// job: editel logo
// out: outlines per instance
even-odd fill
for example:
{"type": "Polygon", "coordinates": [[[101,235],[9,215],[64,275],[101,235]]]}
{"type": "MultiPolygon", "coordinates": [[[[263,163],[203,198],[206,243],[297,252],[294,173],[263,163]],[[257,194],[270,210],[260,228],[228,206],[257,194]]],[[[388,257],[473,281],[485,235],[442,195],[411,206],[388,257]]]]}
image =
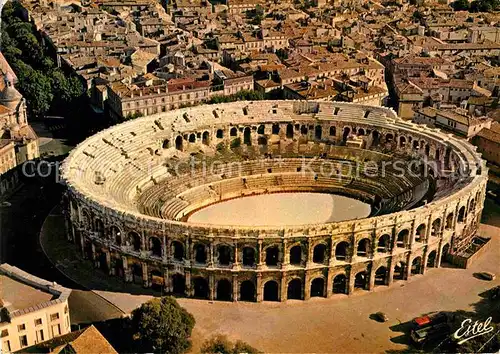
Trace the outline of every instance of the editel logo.
{"type": "Polygon", "coordinates": [[[466,319],[462,321],[461,326],[453,335],[454,339],[458,340],[457,344],[462,344],[473,338],[492,332],[495,327],[489,326],[491,322],[492,318],[491,316],[482,323],[476,320],[472,325],[472,319],[466,319]]]}

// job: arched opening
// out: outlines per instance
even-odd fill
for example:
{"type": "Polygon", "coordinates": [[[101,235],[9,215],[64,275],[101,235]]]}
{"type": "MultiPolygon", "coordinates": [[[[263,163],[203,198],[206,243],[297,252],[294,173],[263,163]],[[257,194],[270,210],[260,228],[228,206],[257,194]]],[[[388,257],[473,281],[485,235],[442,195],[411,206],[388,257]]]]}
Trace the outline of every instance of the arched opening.
{"type": "Polygon", "coordinates": [[[253,282],[249,280],[248,280],[241,282],[240,289],[240,301],[251,301],[251,302],[255,301],[255,286],[253,282]]]}
{"type": "Polygon", "coordinates": [[[277,266],[278,264],[279,255],[279,251],[278,247],[274,246],[273,246],[266,248],[266,265],[269,266],[277,266]]]}
{"type": "Polygon", "coordinates": [[[196,135],[195,133],[191,133],[189,136],[188,141],[191,143],[195,143],[196,141],[196,135]]]}
{"type": "Polygon", "coordinates": [[[402,135],[399,139],[399,142],[400,148],[405,148],[406,144],[406,138],[403,136],[402,135]]]}
{"type": "Polygon", "coordinates": [[[396,263],[394,270],[393,280],[404,280],[405,276],[405,265],[404,263],[400,261],[401,262],[396,263]]]}
{"type": "Polygon", "coordinates": [[[185,279],[183,275],[179,274],[174,274],[172,277],[172,287],[173,287],[172,291],[174,294],[183,295],[185,294],[185,279]]]}
{"type": "Polygon", "coordinates": [[[432,268],[436,266],[436,251],[432,251],[431,253],[430,251],[427,261],[427,267],[432,268]]]}
{"type": "Polygon", "coordinates": [[[394,139],[394,138],[393,134],[389,133],[385,135],[385,143],[391,143],[394,139]]]}
{"type": "Polygon", "coordinates": [[[430,147],[427,143],[425,146],[425,155],[428,156],[430,155],[430,147]]]}
{"type": "Polygon", "coordinates": [[[174,260],[181,261],[184,259],[184,247],[181,242],[176,241],[172,241],[171,246],[174,260]]]}
{"type": "Polygon", "coordinates": [[[445,244],[442,249],[441,256],[441,263],[443,263],[447,262],[447,257],[449,253],[450,246],[449,244],[445,244]]]}
{"type": "Polygon", "coordinates": [[[293,246],[290,250],[290,264],[295,265],[300,265],[301,263],[302,253],[302,249],[300,245],[295,245],[297,246],[293,246]]]}
{"type": "Polygon", "coordinates": [[[458,217],[457,221],[460,223],[464,223],[465,219],[465,206],[462,206],[459,210],[458,217]]]}
{"type": "Polygon", "coordinates": [[[343,141],[346,141],[351,131],[349,127],[345,127],[343,130],[343,141]]]}
{"type": "Polygon", "coordinates": [[[347,256],[347,251],[349,247],[349,245],[347,242],[343,241],[344,242],[341,242],[336,246],[335,253],[336,260],[346,260],[347,256]]]}
{"type": "Polygon", "coordinates": [[[251,145],[251,132],[249,127],[246,127],[244,130],[244,144],[249,145],[251,145]]]}
{"type": "Polygon", "coordinates": [[[219,139],[222,139],[224,137],[224,133],[222,129],[218,129],[216,133],[216,137],[219,139]]]}
{"type": "Polygon", "coordinates": [[[422,264],[422,260],[420,256],[418,257],[416,257],[412,262],[411,270],[411,274],[415,275],[417,274],[421,274],[422,267],[421,269],[422,264]]]}
{"type": "Polygon", "coordinates": [[[170,141],[169,139],[165,139],[163,142],[162,147],[163,149],[167,149],[170,148],[170,141]]]}
{"type": "Polygon", "coordinates": [[[333,280],[333,293],[347,293],[346,287],[347,279],[345,274],[340,274],[336,276],[335,276],[333,280]]]}
{"type": "Polygon", "coordinates": [[[375,146],[379,144],[380,140],[380,133],[378,131],[374,130],[372,133],[372,145],[375,146]]]}
{"type": "Polygon", "coordinates": [[[385,253],[390,252],[390,235],[386,234],[384,234],[378,239],[377,250],[380,253],[385,253]]]}
{"type": "Polygon", "coordinates": [[[288,283],[287,294],[287,299],[295,299],[299,300],[302,299],[302,284],[301,279],[297,278],[295,278],[288,283]]]}
{"type": "Polygon", "coordinates": [[[123,278],[124,274],[123,263],[123,261],[121,257],[117,258],[113,258],[115,259],[112,261],[112,266],[114,261],[114,265],[113,267],[115,271],[115,275],[120,278],[123,278]]]}
{"type": "Polygon", "coordinates": [[[359,128],[357,132],[357,135],[360,136],[364,136],[365,134],[365,132],[363,128],[359,128]]]}
{"type": "Polygon", "coordinates": [[[115,243],[116,245],[121,246],[122,244],[121,232],[120,232],[119,228],[113,225],[110,229],[111,234],[111,238],[115,243]]]}
{"type": "Polygon", "coordinates": [[[257,139],[257,141],[258,145],[262,145],[263,146],[267,145],[267,138],[264,136],[259,136],[257,139]]]}
{"type": "Polygon", "coordinates": [[[201,244],[196,244],[194,247],[195,258],[195,262],[198,263],[205,264],[207,259],[206,249],[205,245],[201,244]]]}
{"type": "Polygon", "coordinates": [[[98,237],[103,238],[104,236],[104,225],[102,221],[100,219],[96,219],[95,222],[95,230],[98,235],[98,237]]]}
{"type": "Polygon", "coordinates": [[[273,124],[272,129],[272,134],[277,135],[278,135],[280,131],[280,127],[279,124],[273,124]]]}
{"type": "Polygon", "coordinates": [[[472,198],[469,204],[469,212],[472,212],[475,208],[475,200],[473,199],[472,198]]]}
{"type": "Polygon", "coordinates": [[[227,266],[228,265],[231,263],[231,250],[229,246],[223,245],[221,245],[217,247],[218,253],[218,264],[227,266]]]}
{"type": "Polygon", "coordinates": [[[358,242],[357,252],[357,256],[364,257],[368,257],[370,252],[370,241],[368,238],[364,238],[358,242]]]}
{"type": "Polygon", "coordinates": [[[134,251],[140,251],[141,249],[141,238],[138,233],[137,233],[133,231],[129,233],[129,239],[134,251]]]}
{"type": "Polygon", "coordinates": [[[381,266],[376,270],[375,275],[375,281],[374,283],[376,286],[381,285],[386,285],[387,268],[385,266],[381,266]]]}
{"type": "Polygon", "coordinates": [[[162,257],[162,245],[160,239],[159,239],[156,237],[151,237],[149,240],[149,246],[153,256],[160,257],[162,257]]]}
{"type": "Polygon", "coordinates": [[[183,140],[182,136],[177,136],[175,140],[175,143],[176,149],[182,151],[183,149],[183,140]]]}
{"type": "Polygon", "coordinates": [[[92,225],[91,224],[91,220],[89,212],[87,210],[83,210],[82,213],[82,220],[84,227],[88,230],[90,230],[92,225]]]}
{"type": "Polygon", "coordinates": [[[335,126],[331,126],[329,129],[329,135],[332,136],[336,136],[336,128],[335,126]]]}
{"type": "Polygon", "coordinates": [[[250,266],[250,267],[255,265],[255,249],[250,247],[244,247],[243,250],[243,254],[242,261],[244,266],[250,266]]]}
{"type": "Polygon", "coordinates": [[[286,136],[288,139],[292,139],[294,135],[294,129],[292,124],[287,124],[286,132],[286,136]]]}
{"type": "Polygon", "coordinates": [[[265,127],[264,125],[260,125],[257,130],[257,134],[265,134],[265,127]]]}
{"type": "Polygon", "coordinates": [[[307,126],[303,125],[302,125],[300,129],[301,133],[301,135],[306,135],[308,134],[308,130],[307,126]]]}
{"type": "Polygon", "coordinates": [[[232,299],[232,285],[230,281],[226,279],[222,279],[218,281],[216,291],[216,299],[222,301],[231,301],[232,299]]]}
{"type": "Polygon", "coordinates": [[[319,244],[315,246],[313,250],[313,262],[316,263],[323,263],[325,262],[326,246],[323,244],[319,244]]]}
{"type": "Polygon", "coordinates": [[[418,140],[414,140],[413,143],[413,150],[418,150],[419,148],[419,144],[418,140]]]}
{"type": "Polygon", "coordinates": [[[438,148],[435,152],[435,159],[438,161],[440,161],[440,151],[438,148]]]}
{"type": "Polygon", "coordinates": [[[269,280],[271,281],[267,281],[264,285],[263,298],[264,301],[279,301],[278,291],[279,287],[277,282],[273,280],[269,280]]]}
{"type": "Polygon", "coordinates": [[[136,263],[135,262],[132,266],[132,277],[133,283],[138,284],[142,284],[143,282],[142,266],[140,264],[136,263]]]}
{"type": "Polygon", "coordinates": [[[238,128],[234,127],[230,129],[230,136],[232,137],[237,136],[237,129],[238,128]]]}
{"type": "Polygon", "coordinates": [[[207,280],[201,277],[195,277],[193,280],[194,297],[196,298],[207,299],[209,298],[209,288],[207,280]]]}
{"type": "Polygon", "coordinates": [[[325,297],[325,291],[324,293],[325,288],[324,284],[325,282],[323,278],[315,278],[311,283],[311,289],[310,293],[311,297],[325,297]]]}
{"type": "Polygon", "coordinates": [[[315,130],[315,137],[317,140],[321,140],[322,136],[322,127],[320,125],[316,125],[315,130]]]}
{"type": "Polygon", "coordinates": [[[434,220],[432,224],[431,232],[431,236],[435,236],[435,237],[439,236],[439,235],[441,231],[441,220],[439,217],[438,219],[434,220]]]}
{"type": "Polygon", "coordinates": [[[451,230],[453,227],[453,222],[454,214],[452,213],[450,213],[447,215],[445,227],[447,230],[451,230]]]}
{"type": "Polygon", "coordinates": [[[205,131],[204,133],[203,131],[202,138],[202,142],[204,145],[208,145],[210,144],[209,133],[210,132],[205,131]]]}
{"type": "Polygon", "coordinates": [[[425,240],[426,230],[426,225],[424,224],[420,224],[416,230],[415,241],[416,242],[422,242],[425,240]]]}
{"type": "Polygon", "coordinates": [[[103,272],[107,274],[109,271],[106,258],[106,253],[101,251],[98,251],[98,256],[97,258],[99,263],[99,267],[103,272]]]}
{"type": "Polygon", "coordinates": [[[366,289],[367,283],[367,272],[365,271],[364,271],[357,273],[355,276],[355,281],[354,288],[357,289],[366,289]]]}
{"type": "Polygon", "coordinates": [[[151,271],[151,288],[156,291],[162,291],[164,286],[164,279],[162,273],[158,270],[155,269],[151,271]]]}
{"type": "Polygon", "coordinates": [[[405,248],[408,242],[409,230],[405,229],[403,230],[401,230],[398,234],[396,242],[396,246],[399,248],[405,248]]]}

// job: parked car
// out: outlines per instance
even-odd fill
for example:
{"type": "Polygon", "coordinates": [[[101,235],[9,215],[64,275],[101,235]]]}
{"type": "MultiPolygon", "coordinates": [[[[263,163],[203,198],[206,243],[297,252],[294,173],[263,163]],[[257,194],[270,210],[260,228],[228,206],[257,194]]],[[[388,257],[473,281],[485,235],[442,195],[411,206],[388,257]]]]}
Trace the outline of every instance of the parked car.
{"type": "Polygon", "coordinates": [[[416,330],[412,331],[410,336],[413,342],[419,346],[423,346],[427,341],[441,339],[446,337],[450,335],[451,331],[451,327],[446,323],[440,323],[438,324],[429,326],[416,330]]]}
{"type": "Polygon", "coordinates": [[[430,314],[419,317],[413,319],[411,323],[412,327],[411,331],[415,331],[421,329],[432,326],[442,323],[447,323],[448,321],[448,317],[446,313],[440,312],[435,312],[430,314]]]}
{"type": "Polygon", "coordinates": [[[376,321],[383,322],[387,322],[389,319],[387,315],[383,312],[378,312],[374,314],[376,319],[378,320],[376,321]]]}
{"type": "Polygon", "coordinates": [[[496,274],[489,272],[481,272],[477,274],[479,275],[478,276],[485,280],[491,281],[495,279],[496,278],[496,274]]]}

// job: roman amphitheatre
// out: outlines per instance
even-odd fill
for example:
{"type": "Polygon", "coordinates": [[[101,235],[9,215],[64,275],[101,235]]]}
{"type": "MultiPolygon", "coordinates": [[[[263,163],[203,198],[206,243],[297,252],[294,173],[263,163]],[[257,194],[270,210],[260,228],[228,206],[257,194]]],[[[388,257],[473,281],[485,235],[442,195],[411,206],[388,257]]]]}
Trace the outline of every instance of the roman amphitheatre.
{"type": "Polygon", "coordinates": [[[122,123],[90,137],[70,153],[61,170],[67,192],[64,200],[68,239],[78,245],[86,258],[111,276],[188,297],[232,301],[281,301],[331,296],[337,293],[350,294],[403,281],[432,267],[439,267],[443,259],[451,261],[467,253],[479,225],[485,194],[487,171],[473,145],[446,133],[401,120],[392,109],[334,102],[271,101],[241,102],[207,105],[157,114],[122,123]]]}

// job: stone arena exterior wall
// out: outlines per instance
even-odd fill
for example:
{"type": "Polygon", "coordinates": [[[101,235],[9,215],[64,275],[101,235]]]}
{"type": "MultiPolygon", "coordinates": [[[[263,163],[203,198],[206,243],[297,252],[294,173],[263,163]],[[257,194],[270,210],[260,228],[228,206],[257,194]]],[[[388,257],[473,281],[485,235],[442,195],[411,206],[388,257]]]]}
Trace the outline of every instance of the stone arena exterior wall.
{"type": "Polygon", "coordinates": [[[465,250],[475,235],[481,218],[487,179],[487,170],[475,148],[465,141],[439,131],[400,120],[391,109],[334,102],[260,101],[201,106],[136,119],[105,130],[88,139],[72,151],[61,170],[67,189],[65,200],[68,239],[78,244],[86,258],[111,275],[122,277],[127,282],[137,282],[146,287],[162,287],[167,293],[181,293],[186,296],[233,301],[285,301],[289,299],[308,299],[312,296],[329,297],[336,293],[351,294],[355,291],[368,290],[425,273],[429,267],[439,267],[445,256],[465,250]],[[438,181],[448,169],[456,172],[462,177],[435,194],[436,198],[419,207],[364,219],[322,224],[275,227],[251,227],[196,224],[154,217],[141,213],[134,201],[147,189],[159,183],[167,175],[158,162],[145,176],[128,175],[124,178],[113,166],[113,158],[137,161],[143,156],[138,151],[148,150],[163,163],[176,153],[188,157],[190,152],[229,144],[237,137],[248,140],[249,146],[262,146],[276,154],[289,150],[298,155],[305,150],[319,147],[325,151],[334,146],[347,144],[346,127],[350,132],[363,130],[361,137],[367,150],[375,149],[445,161],[442,169],[433,172],[438,181]],[[293,124],[293,134],[286,135],[287,124],[293,124]],[[315,126],[322,126],[322,136],[315,135],[315,126]],[[107,167],[101,168],[101,159],[110,159],[107,167]],[[383,147],[374,143],[375,130],[383,147]],[[258,142],[259,137],[265,137],[265,142],[258,142]],[[265,127],[258,135],[260,125],[265,127]],[[114,146],[114,140],[123,144],[114,146]],[[236,127],[236,135],[230,133],[236,127]]]}

